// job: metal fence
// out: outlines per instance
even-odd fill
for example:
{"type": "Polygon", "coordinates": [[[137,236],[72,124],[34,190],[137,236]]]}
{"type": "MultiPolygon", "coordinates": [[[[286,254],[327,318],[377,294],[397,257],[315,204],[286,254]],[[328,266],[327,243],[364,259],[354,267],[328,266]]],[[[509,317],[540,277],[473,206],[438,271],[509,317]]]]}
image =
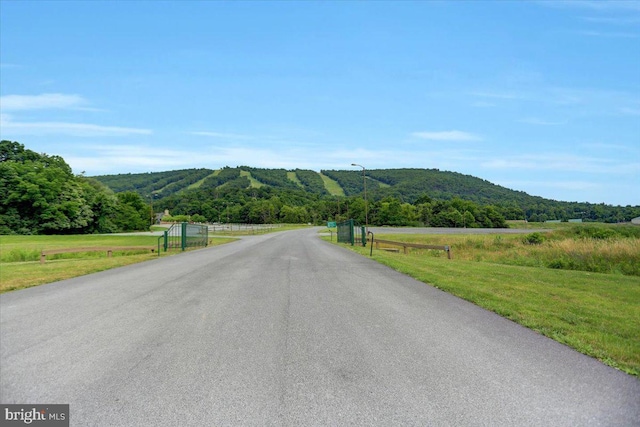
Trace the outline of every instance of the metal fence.
{"type": "Polygon", "coordinates": [[[339,243],[348,243],[354,246],[356,239],[359,239],[363,246],[366,246],[366,231],[364,226],[359,226],[355,225],[353,218],[348,220],[344,221],[337,224],[337,238],[339,243]],[[359,229],[361,237],[356,237],[356,229],[359,229]]]}
{"type": "Polygon", "coordinates": [[[337,223],[337,241],[340,243],[349,243],[353,246],[355,238],[354,231],[354,223],[353,218],[345,221],[337,223]]]}
{"type": "Polygon", "coordinates": [[[158,243],[160,246],[160,240],[163,239],[163,248],[165,252],[170,249],[174,249],[179,248],[184,251],[188,247],[204,247],[208,246],[208,228],[206,225],[190,224],[186,222],[183,222],[178,224],[174,224],[159,238],[158,243]]]}

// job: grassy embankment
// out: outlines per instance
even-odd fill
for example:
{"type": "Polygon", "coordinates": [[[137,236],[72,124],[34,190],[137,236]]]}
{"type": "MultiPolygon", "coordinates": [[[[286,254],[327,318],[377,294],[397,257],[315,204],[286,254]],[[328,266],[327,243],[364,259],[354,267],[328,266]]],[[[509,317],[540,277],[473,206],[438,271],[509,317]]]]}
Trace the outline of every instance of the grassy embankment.
{"type": "MultiPolygon", "coordinates": [[[[453,260],[447,260],[445,252],[412,249],[408,255],[373,249],[373,259],[410,276],[492,311],[632,375],[640,376],[640,245],[640,230],[606,227],[581,226],[577,227],[559,227],[554,231],[544,234],[541,242],[530,244],[538,239],[527,235],[380,235],[380,239],[438,245],[452,246],[453,260]]],[[[368,256],[369,248],[354,246],[353,250],[368,256]]]]}
{"type": "MultiPolygon", "coordinates": [[[[20,289],[70,278],[158,258],[158,252],[152,253],[148,250],[116,252],[109,259],[104,251],[56,254],[48,256],[45,264],[40,264],[40,252],[45,250],[72,248],[150,246],[157,247],[159,237],[148,235],[83,235],[61,236],[10,236],[2,235],[0,239],[0,293],[12,290],[20,289]]],[[[211,240],[212,245],[227,243],[234,239],[216,238],[211,240]]],[[[180,253],[180,249],[167,252],[161,252],[160,256],[180,253]]]]}

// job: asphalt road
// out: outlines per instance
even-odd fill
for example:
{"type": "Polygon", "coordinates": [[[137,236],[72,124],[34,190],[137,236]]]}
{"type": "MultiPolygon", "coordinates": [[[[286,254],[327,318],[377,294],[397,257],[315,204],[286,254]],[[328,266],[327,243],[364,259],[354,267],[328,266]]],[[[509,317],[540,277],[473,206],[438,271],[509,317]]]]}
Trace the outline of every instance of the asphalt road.
{"type": "Polygon", "coordinates": [[[237,242],[15,292],[0,295],[0,402],[5,403],[69,403],[72,426],[222,426],[233,425],[314,426],[370,425],[389,426],[637,426],[640,422],[640,381],[500,317],[391,270],[368,259],[318,239],[314,228],[245,238],[237,242]]]}

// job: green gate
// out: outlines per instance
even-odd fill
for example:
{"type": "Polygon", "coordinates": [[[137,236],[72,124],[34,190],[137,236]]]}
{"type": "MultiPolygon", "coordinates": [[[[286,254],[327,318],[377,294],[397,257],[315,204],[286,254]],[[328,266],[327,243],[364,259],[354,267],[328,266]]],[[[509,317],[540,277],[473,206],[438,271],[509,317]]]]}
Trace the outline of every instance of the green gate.
{"type": "Polygon", "coordinates": [[[160,246],[160,239],[164,239],[163,246],[165,252],[170,249],[180,248],[183,252],[188,247],[204,247],[208,246],[208,226],[195,224],[190,224],[186,222],[183,222],[179,224],[174,224],[158,239],[158,243],[160,246]]]}
{"type": "MultiPolygon", "coordinates": [[[[353,246],[356,240],[355,224],[353,219],[350,219],[343,222],[337,223],[337,238],[339,243],[349,243],[353,246]]],[[[363,246],[366,246],[366,230],[364,226],[361,226],[361,236],[360,240],[363,246]]]]}

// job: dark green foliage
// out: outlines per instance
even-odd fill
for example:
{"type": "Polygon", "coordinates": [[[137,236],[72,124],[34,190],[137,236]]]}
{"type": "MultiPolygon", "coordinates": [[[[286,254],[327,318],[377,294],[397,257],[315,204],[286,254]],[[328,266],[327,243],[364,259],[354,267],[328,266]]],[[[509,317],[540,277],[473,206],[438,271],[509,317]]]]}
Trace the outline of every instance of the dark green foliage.
{"type": "MultiPolygon", "coordinates": [[[[321,173],[338,182],[343,189],[346,196],[356,195],[364,192],[364,183],[362,171],[347,171],[323,170],[321,173]]],[[[368,180],[366,184],[368,193],[372,193],[380,187],[379,182],[368,180]]],[[[366,171],[366,176],[372,176],[370,171],[366,171]]]]}
{"type": "MultiPolygon", "coordinates": [[[[215,175],[208,176],[204,181],[201,186],[202,189],[209,188],[216,188],[225,184],[230,183],[234,181],[239,181],[246,182],[243,188],[247,187],[249,185],[249,181],[244,177],[240,177],[240,168],[232,168],[226,167],[221,169],[219,173],[215,175]]],[[[229,184],[232,186],[237,187],[241,186],[237,184],[229,184]]]]}
{"type": "Polygon", "coordinates": [[[0,146],[0,192],[3,196],[0,200],[0,234],[71,234],[139,230],[148,228],[150,221],[150,212],[138,194],[130,192],[128,196],[114,196],[113,192],[96,180],[79,176],[74,176],[70,167],[61,157],[35,153],[17,142],[1,141],[0,146]]]}
{"type": "MultiPolygon", "coordinates": [[[[545,241],[545,237],[542,233],[538,232],[536,232],[525,235],[522,240],[524,244],[537,245],[541,244],[545,241]]],[[[552,267],[555,268],[557,267],[552,267]]]]}
{"type": "Polygon", "coordinates": [[[0,162],[0,191],[4,196],[0,202],[0,232],[4,234],[13,233],[27,234],[42,233],[68,233],[81,232],[88,227],[94,215],[85,197],[85,192],[80,180],[74,177],[68,164],[58,156],[39,155],[17,143],[2,141],[2,162],[0,162]]]}
{"type": "Polygon", "coordinates": [[[266,185],[284,189],[292,189],[296,190],[301,188],[296,183],[290,180],[287,176],[287,171],[284,169],[264,169],[254,168],[246,166],[242,166],[240,169],[250,172],[253,178],[266,185]]]}
{"type": "Polygon", "coordinates": [[[134,191],[146,198],[153,194],[157,194],[163,197],[173,194],[200,180],[213,173],[213,170],[207,169],[188,169],[174,171],[131,174],[106,175],[94,177],[117,193],[128,191],[134,191]]]}
{"type": "Polygon", "coordinates": [[[295,172],[297,177],[304,187],[305,191],[312,193],[323,195],[329,194],[325,187],[322,179],[318,173],[314,171],[310,170],[296,169],[295,172]]]}
{"type": "Polygon", "coordinates": [[[610,228],[606,228],[590,226],[584,227],[575,227],[572,229],[577,237],[595,239],[607,239],[615,237],[619,235],[617,232],[610,228]]]}
{"type": "MultiPolygon", "coordinates": [[[[438,218],[426,220],[420,218],[425,212],[419,212],[417,222],[455,225],[463,227],[488,227],[505,220],[527,220],[531,222],[542,222],[546,220],[567,220],[577,218],[587,221],[612,222],[628,221],[640,215],[640,206],[615,207],[610,205],[569,202],[560,202],[529,195],[523,192],[514,191],[468,175],[434,169],[375,169],[366,171],[367,187],[367,198],[371,204],[390,198],[417,206],[434,201],[456,201],[453,206],[457,212],[451,211],[442,213],[440,208],[438,218]],[[471,210],[461,202],[473,202],[474,206],[492,206],[492,209],[471,210]]],[[[247,188],[250,182],[240,174],[242,170],[248,171],[258,181],[273,188],[296,191],[300,187],[287,177],[287,171],[283,169],[262,169],[243,166],[234,168],[224,167],[216,176],[210,169],[193,169],[169,172],[117,175],[95,178],[110,186],[115,191],[136,191],[146,199],[152,192],[161,198],[186,189],[191,183],[208,176],[200,188],[247,188]],[[114,178],[119,185],[113,186],[114,178]]],[[[334,171],[321,171],[339,183],[347,196],[362,196],[364,188],[362,170],[334,171]]],[[[307,193],[323,196],[328,193],[319,174],[310,170],[295,169],[295,173],[307,193]]],[[[385,217],[385,221],[394,221],[385,217]]]]}
{"type": "MultiPolygon", "coordinates": [[[[151,202],[156,212],[168,209],[175,215],[199,215],[208,221],[235,222],[298,222],[320,224],[327,220],[341,220],[353,218],[360,224],[383,225],[420,225],[442,227],[505,227],[508,219],[536,221],[578,218],[588,221],[620,222],[640,216],[640,206],[616,207],[600,204],[558,202],[507,189],[467,175],[430,169],[387,169],[366,171],[367,202],[363,201],[364,183],[362,170],[336,171],[322,171],[342,186],[347,197],[329,196],[319,173],[309,170],[296,169],[295,173],[302,186],[290,179],[286,169],[264,169],[245,166],[233,168],[227,167],[215,172],[209,169],[191,169],[152,173],[109,175],[92,178],[73,175],[71,169],[62,158],[33,152],[16,142],[2,141],[0,145],[0,190],[4,196],[0,202],[0,233],[91,233],[146,229],[151,222],[151,202]],[[245,172],[264,185],[259,188],[251,188],[245,172]],[[198,188],[187,188],[200,181],[198,188]]],[[[582,237],[607,238],[611,231],[587,230],[582,237]]],[[[615,231],[629,236],[640,236],[640,227],[627,227],[615,231]]]]}
{"type": "Polygon", "coordinates": [[[116,194],[120,208],[116,212],[114,220],[117,228],[121,230],[139,230],[148,229],[151,223],[151,213],[150,206],[146,204],[140,195],[134,192],[125,192],[116,194]]]}

